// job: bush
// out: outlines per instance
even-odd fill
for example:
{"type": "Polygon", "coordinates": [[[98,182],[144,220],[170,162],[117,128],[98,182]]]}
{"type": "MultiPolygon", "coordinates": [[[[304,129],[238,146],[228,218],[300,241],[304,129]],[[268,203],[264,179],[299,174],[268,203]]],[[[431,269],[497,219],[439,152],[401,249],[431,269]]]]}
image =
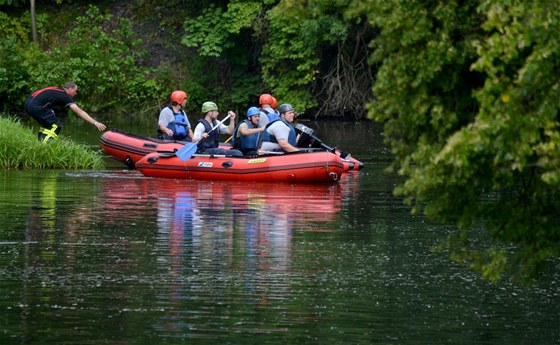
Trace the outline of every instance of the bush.
{"type": "Polygon", "coordinates": [[[35,133],[28,127],[22,125],[18,119],[3,114],[0,118],[0,141],[2,144],[0,147],[0,168],[5,169],[97,169],[102,167],[102,160],[101,155],[84,145],[75,143],[69,140],[62,138],[46,143],[39,142],[35,133]]]}
{"type": "Polygon", "coordinates": [[[126,19],[120,19],[115,22],[111,14],[102,14],[96,6],[90,6],[85,16],[77,17],[74,28],[61,38],[62,42],[57,42],[56,47],[49,51],[45,51],[43,57],[35,62],[29,71],[30,78],[34,81],[36,88],[52,85],[59,85],[68,80],[73,80],[80,86],[80,94],[87,95],[80,99],[85,108],[90,109],[94,112],[106,112],[129,113],[131,105],[141,107],[164,96],[163,86],[148,77],[150,70],[136,66],[136,61],[143,52],[138,46],[140,41],[134,39],[130,21],[126,19]]]}

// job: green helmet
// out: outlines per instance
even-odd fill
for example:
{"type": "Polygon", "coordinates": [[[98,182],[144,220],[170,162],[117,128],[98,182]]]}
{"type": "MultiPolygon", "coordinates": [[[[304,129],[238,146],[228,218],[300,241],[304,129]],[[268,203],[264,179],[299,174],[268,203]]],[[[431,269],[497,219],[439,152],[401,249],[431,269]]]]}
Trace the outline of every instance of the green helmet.
{"type": "Polygon", "coordinates": [[[204,102],[202,105],[201,111],[205,114],[210,111],[214,110],[218,110],[216,103],[212,102],[204,102]]]}

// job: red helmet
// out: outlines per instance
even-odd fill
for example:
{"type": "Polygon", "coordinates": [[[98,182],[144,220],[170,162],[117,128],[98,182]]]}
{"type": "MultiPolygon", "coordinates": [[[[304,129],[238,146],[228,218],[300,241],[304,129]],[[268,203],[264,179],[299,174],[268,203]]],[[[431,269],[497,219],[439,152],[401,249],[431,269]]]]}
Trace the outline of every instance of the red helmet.
{"type": "Polygon", "coordinates": [[[276,109],[278,105],[278,102],[276,98],[274,97],[272,97],[272,103],[270,104],[273,109],[276,109]]]}
{"type": "Polygon", "coordinates": [[[187,93],[183,91],[177,90],[172,93],[170,98],[172,103],[173,102],[174,102],[178,104],[182,104],[182,102],[188,98],[187,93]]]}
{"type": "Polygon", "coordinates": [[[265,104],[272,104],[273,100],[274,99],[272,95],[268,94],[262,94],[259,98],[259,103],[260,105],[265,104]]]}

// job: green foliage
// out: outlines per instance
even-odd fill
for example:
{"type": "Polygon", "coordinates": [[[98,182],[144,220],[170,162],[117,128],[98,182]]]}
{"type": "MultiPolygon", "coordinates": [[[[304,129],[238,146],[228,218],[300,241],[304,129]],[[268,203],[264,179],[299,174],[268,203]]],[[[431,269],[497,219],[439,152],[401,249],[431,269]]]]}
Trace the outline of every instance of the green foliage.
{"type": "Polygon", "coordinates": [[[375,48],[371,61],[380,65],[374,90],[377,100],[369,105],[370,117],[385,124],[385,133],[395,155],[395,160],[390,169],[408,178],[396,191],[405,196],[417,211],[467,230],[446,244],[455,257],[469,261],[489,279],[499,279],[505,271],[530,279],[551,259],[559,257],[560,239],[560,188],[560,163],[558,159],[560,94],[558,72],[560,65],[560,15],[554,2],[524,1],[403,1],[393,0],[359,4],[357,11],[367,11],[369,21],[380,31],[373,43],[375,48]],[[492,238],[506,245],[514,244],[516,249],[505,251],[489,244],[486,250],[471,246],[472,234],[468,231],[477,221],[483,221],[492,238]]]}
{"type": "Polygon", "coordinates": [[[347,5],[347,1],[341,1],[336,4],[326,1],[307,2],[297,1],[282,1],[267,13],[267,17],[270,23],[269,36],[263,50],[261,61],[263,67],[262,76],[268,87],[273,90],[279,99],[293,104],[302,113],[311,108],[317,106],[317,100],[312,96],[311,87],[317,77],[322,49],[324,44],[333,44],[346,38],[349,24],[340,16],[347,5]]]}
{"type": "MultiPolygon", "coordinates": [[[[11,17],[2,24],[1,31],[7,34],[7,39],[0,41],[0,94],[6,102],[2,104],[1,111],[20,112],[26,96],[36,89],[51,85],[60,85],[71,79],[80,85],[77,100],[84,109],[93,112],[130,114],[133,110],[135,116],[139,116],[136,109],[159,108],[159,100],[168,98],[170,80],[162,78],[158,80],[156,69],[138,66],[137,61],[142,59],[144,52],[139,46],[140,41],[134,37],[130,21],[125,19],[114,21],[111,14],[102,14],[97,7],[90,6],[85,16],[78,16],[72,24],[72,28],[61,36],[50,36],[45,38],[43,44],[49,44],[53,47],[43,51],[38,45],[29,42],[28,31],[29,16],[25,13],[21,18],[11,17]]],[[[37,16],[38,30],[44,29],[50,19],[43,13],[37,16]]]]}
{"type": "Polygon", "coordinates": [[[38,88],[47,85],[58,85],[67,80],[73,80],[80,86],[79,94],[87,95],[80,100],[86,108],[90,108],[95,112],[114,110],[121,112],[130,111],[130,104],[146,104],[146,100],[162,97],[164,90],[158,87],[158,83],[148,77],[148,72],[136,66],[136,60],[142,52],[138,49],[139,41],[134,39],[130,22],[125,19],[121,19],[115,23],[111,14],[102,14],[97,7],[90,6],[85,16],[77,17],[75,27],[68,32],[64,42],[60,42],[52,50],[44,52],[41,59],[36,60],[35,64],[30,63],[30,77],[38,88]]]}
{"type": "Polygon", "coordinates": [[[0,6],[3,5],[7,5],[11,6],[18,5],[20,3],[25,2],[22,0],[0,0],[0,6]]]}
{"type": "MultiPolygon", "coordinates": [[[[254,102],[261,92],[272,92],[282,102],[292,102],[301,113],[317,105],[316,97],[328,98],[332,107],[348,108],[346,93],[363,93],[364,86],[355,89],[355,80],[340,80],[345,76],[363,71],[349,58],[340,69],[341,50],[348,46],[348,55],[356,55],[351,44],[341,43],[356,33],[349,30],[355,19],[342,17],[350,1],[316,1],[312,2],[267,0],[257,1],[184,2],[175,0],[164,3],[148,0],[133,3],[109,3],[110,8],[132,13],[133,20],[141,21],[137,31],[133,32],[131,22],[125,19],[118,20],[90,5],[86,14],[75,17],[74,13],[84,13],[84,1],[58,6],[52,3],[42,3],[37,7],[40,45],[29,44],[30,24],[28,10],[19,18],[13,13],[0,23],[0,34],[10,39],[0,41],[0,54],[7,58],[0,60],[0,95],[9,101],[2,104],[2,109],[11,112],[20,111],[25,96],[37,88],[49,85],[60,85],[68,80],[75,80],[81,88],[76,101],[88,111],[135,116],[155,112],[167,101],[170,90],[182,88],[191,94],[189,108],[209,99],[216,99],[225,106],[241,109],[254,102]],[[158,44],[137,40],[140,34],[148,40],[158,40],[158,44]],[[47,15],[72,12],[54,20],[47,15]],[[340,93],[345,102],[339,102],[332,92],[340,93]],[[177,23],[184,21],[185,36],[177,23]],[[147,54],[143,47],[155,48],[147,54]],[[327,73],[327,78],[319,78],[321,73],[327,73]],[[159,30],[148,30],[159,25],[159,30]],[[179,48],[176,42],[184,42],[179,48]]],[[[358,95],[350,108],[361,110],[364,96],[358,95]]],[[[368,84],[371,79],[363,78],[362,84],[368,84]]]]}
{"type": "Polygon", "coordinates": [[[319,60],[316,54],[316,44],[313,40],[315,31],[312,23],[308,22],[307,14],[302,5],[293,6],[286,3],[279,5],[267,13],[270,23],[270,36],[263,50],[261,61],[263,66],[263,78],[281,102],[290,102],[301,112],[316,105],[307,86],[312,83],[316,75],[319,60]],[[306,34],[302,27],[307,27],[311,32],[306,34]]]}
{"type": "MultiPolygon", "coordinates": [[[[6,5],[14,7],[23,6],[27,5],[28,7],[28,2],[30,1],[22,0],[0,0],[0,6],[6,5]]],[[[65,1],[63,0],[54,0],[53,2],[59,5],[63,3],[65,1]]]]}
{"type": "Polygon", "coordinates": [[[202,14],[195,18],[189,18],[185,20],[184,27],[187,33],[182,39],[182,43],[189,47],[194,47],[198,48],[200,56],[219,57],[227,50],[235,46],[234,35],[239,34],[243,29],[250,28],[255,17],[261,10],[261,5],[259,1],[230,1],[226,12],[212,4],[203,10],[202,14]]]}
{"type": "MultiPolygon", "coordinates": [[[[0,42],[0,97],[3,101],[1,104],[0,111],[15,111],[20,109],[26,96],[29,92],[30,88],[29,79],[29,66],[28,62],[38,58],[40,52],[38,48],[35,44],[30,43],[28,28],[30,20],[28,13],[20,18],[8,16],[8,15],[0,11],[0,33],[5,36],[0,42]]],[[[42,29],[47,21],[47,17],[40,14],[37,18],[37,28],[42,29]]]]}
{"type": "Polygon", "coordinates": [[[247,31],[258,17],[262,9],[261,1],[230,1],[225,10],[212,4],[203,9],[201,14],[194,18],[187,18],[184,23],[184,28],[187,34],[182,38],[182,43],[189,47],[197,48],[200,58],[196,59],[198,65],[207,65],[193,73],[189,88],[201,102],[209,99],[213,99],[227,106],[244,109],[251,100],[251,96],[258,95],[261,90],[257,72],[253,71],[254,63],[250,55],[250,36],[247,31]],[[208,89],[208,85],[215,85],[213,90],[202,91],[203,86],[208,89]],[[227,55],[227,61],[221,58],[227,55]]]}
{"type": "MultiPolygon", "coordinates": [[[[28,15],[21,18],[14,18],[3,12],[0,12],[0,31],[4,37],[12,37],[25,42],[29,42],[29,36],[27,27],[30,23],[30,19],[28,15]]],[[[38,24],[42,23],[38,19],[38,24]]]]}
{"type": "MultiPolygon", "coordinates": [[[[308,3],[301,1],[244,1],[236,0],[228,2],[226,9],[211,5],[203,10],[201,15],[196,18],[186,20],[184,27],[187,32],[182,41],[187,46],[197,48],[200,55],[210,57],[223,57],[227,55],[231,62],[231,52],[249,50],[244,37],[249,32],[252,36],[253,46],[262,44],[262,48],[251,54],[259,61],[261,66],[260,77],[265,84],[260,91],[254,87],[256,83],[244,81],[244,85],[254,86],[250,89],[239,83],[235,86],[243,88],[236,93],[257,94],[265,90],[271,90],[280,102],[291,102],[301,113],[318,105],[312,93],[312,87],[316,80],[324,47],[346,39],[350,23],[341,16],[350,1],[340,1],[334,4],[330,1],[317,1],[308,3]]],[[[236,73],[240,76],[254,76],[254,82],[258,81],[254,73],[236,73]]],[[[238,66],[234,64],[231,70],[238,70],[238,66]]],[[[241,101],[243,97],[232,96],[241,101]]]]}
{"type": "Polygon", "coordinates": [[[0,147],[0,168],[5,169],[98,169],[102,167],[102,159],[101,155],[84,145],[78,144],[63,138],[47,143],[42,143],[37,140],[37,134],[27,127],[22,125],[17,119],[3,114],[0,118],[0,141],[2,144],[0,147]]]}
{"type": "Polygon", "coordinates": [[[27,80],[27,71],[22,62],[22,57],[14,52],[19,49],[19,44],[14,38],[7,38],[7,39],[0,41],[0,96],[3,100],[0,111],[6,111],[11,110],[10,105],[18,104],[21,108],[22,103],[23,105],[24,96],[27,92],[26,90],[28,86],[25,81],[27,80]]]}

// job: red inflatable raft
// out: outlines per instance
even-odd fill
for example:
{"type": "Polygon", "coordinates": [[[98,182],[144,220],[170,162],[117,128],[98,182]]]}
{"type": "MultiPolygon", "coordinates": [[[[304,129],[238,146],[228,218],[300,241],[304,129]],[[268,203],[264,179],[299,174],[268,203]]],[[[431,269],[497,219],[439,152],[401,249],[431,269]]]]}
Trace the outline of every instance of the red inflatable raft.
{"type": "Polygon", "coordinates": [[[265,155],[254,158],[232,157],[204,155],[195,155],[184,162],[173,153],[152,153],[145,156],[136,163],[136,167],[144,176],[182,179],[270,182],[309,183],[320,183],[335,182],[339,180],[343,172],[353,168],[353,164],[343,160],[335,154],[323,150],[317,151],[312,149],[307,152],[299,152],[287,154],[271,155],[265,155]]]}
{"type": "MultiPolygon", "coordinates": [[[[147,154],[155,152],[173,152],[179,150],[188,142],[182,141],[162,140],[144,136],[128,133],[116,129],[112,129],[102,134],[100,141],[100,146],[105,153],[117,160],[122,162],[131,168],[134,168],[136,163],[147,154]]],[[[313,136],[311,143],[302,145],[305,149],[309,149],[313,145],[317,148],[322,148],[332,152],[339,157],[342,156],[347,166],[352,166],[355,171],[362,169],[365,165],[356,159],[348,156],[337,149],[326,146],[320,140],[313,136]]],[[[231,144],[220,144],[220,148],[231,149],[231,144]]],[[[302,134],[301,138],[306,138],[302,134]]]]}
{"type": "Polygon", "coordinates": [[[124,163],[131,168],[134,168],[136,162],[146,155],[153,152],[160,151],[175,151],[183,147],[186,142],[180,141],[161,140],[138,135],[124,132],[113,129],[102,134],[100,141],[100,146],[106,154],[124,163]]]}

